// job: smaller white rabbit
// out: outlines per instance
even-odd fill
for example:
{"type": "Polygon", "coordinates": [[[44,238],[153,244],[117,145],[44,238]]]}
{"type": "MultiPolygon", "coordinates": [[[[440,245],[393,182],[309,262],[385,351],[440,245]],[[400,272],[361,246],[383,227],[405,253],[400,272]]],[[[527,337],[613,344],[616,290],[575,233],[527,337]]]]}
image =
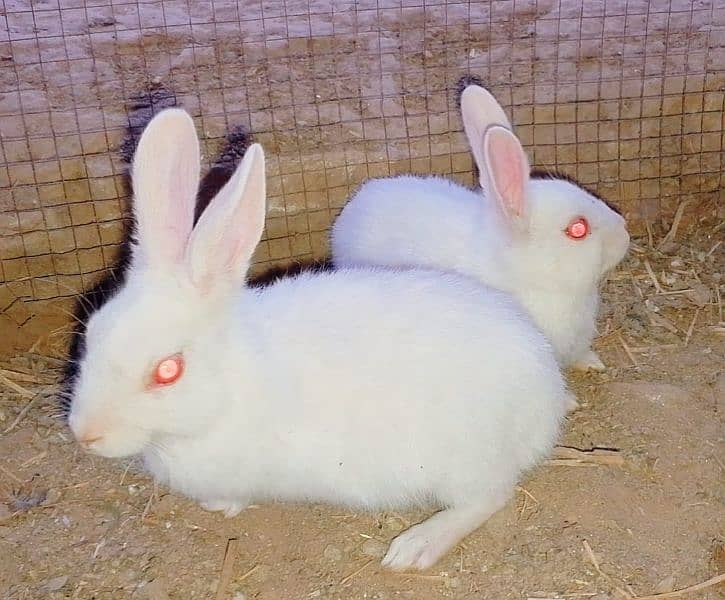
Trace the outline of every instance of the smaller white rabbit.
{"type": "Polygon", "coordinates": [[[260,145],[251,146],[235,173],[193,225],[194,205],[199,179],[199,149],[193,122],[182,110],[166,110],[147,125],[132,165],[137,238],[127,276],[119,291],[88,319],[85,353],[71,391],[70,427],[81,444],[99,455],[114,457],[141,454],[153,476],[211,509],[234,515],[254,500],[317,501],[373,509],[429,504],[443,510],[394,539],[382,564],[392,569],[425,569],[500,508],[510,496],[519,477],[552,450],[570,398],[549,343],[509,296],[464,277],[424,270],[348,269],[281,279],[267,287],[252,290],[244,285],[245,274],[265,223],[264,157],[260,145]]]}
{"type": "Polygon", "coordinates": [[[468,275],[515,296],[551,341],[561,365],[584,369],[604,369],[603,363],[591,348],[599,302],[598,286],[606,272],[616,266],[625,255],[630,241],[623,218],[599,199],[568,180],[560,178],[531,178],[527,158],[500,105],[486,89],[472,84],[462,92],[461,105],[464,126],[479,172],[483,195],[440,177],[403,176],[366,181],[344,208],[332,228],[332,256],[335,266],[372,265],[400,267],[422,266],[468,275]]]}

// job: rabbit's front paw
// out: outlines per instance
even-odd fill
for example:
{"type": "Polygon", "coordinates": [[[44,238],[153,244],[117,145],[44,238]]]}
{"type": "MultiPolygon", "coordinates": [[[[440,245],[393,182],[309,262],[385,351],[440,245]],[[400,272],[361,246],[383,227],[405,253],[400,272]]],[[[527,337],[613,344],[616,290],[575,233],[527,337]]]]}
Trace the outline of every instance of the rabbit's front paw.
{"type": "Polygon", "coordinates": [[[394,539],[381,563],[383,567],[396,571],[411,570],[423,570],[431,567],[448,548],[447,544],[442,547],[436,543],[437,534],[431,531],[425,522],[414,526],[402,533],[394,539]]]}
{"type": "Polygon", "coordinates": [[[565,400],[565,404],[567,412],[572,412],[581,407],[575,395],[569,392],[567,392],[565,400]]]}
{"type": "Polygon", "coordinates": [[[606,366],[594,351],[590,349],[572,364],[572,368],[582,371],[587,371],[589,370],[601,372],[606,370],[606,366]]]}
{"type": "Polygon", "coordinates": [[[393,540],[387,553],[382,561],[382,566],[395,571],[410,570],[423,570],[432,566],[464,537],[476,529],[496,511],[502,507],[508,497],[506,490],[499,490],[494,494],[489,493],[479,502],[466,506],[444,509],[421,523],[413,526],[399,535],[393,540]]]}
{"type": "Polygon", "coordinates": [[[200,503],[203,509],[210,511],[218,511],[223,512],[226,517],[234,517],[247,507],[248,503],[240,501],[236,502],[222,500],[217,501],[209,501],[200,503]]]}

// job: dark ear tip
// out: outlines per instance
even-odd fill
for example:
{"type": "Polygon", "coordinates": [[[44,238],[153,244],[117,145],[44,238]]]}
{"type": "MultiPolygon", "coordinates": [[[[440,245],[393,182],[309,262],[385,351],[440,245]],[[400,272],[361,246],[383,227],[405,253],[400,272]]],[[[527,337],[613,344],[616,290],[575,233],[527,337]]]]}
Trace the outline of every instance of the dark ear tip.
{"type": "Polygon", "coordinates": [[[163,109],[177,107],[177,98],[173,91],[168,89],[161,85],[152,85],[146,90],[129,97],[127,102],[128,120],[128,129],[126,135],[122,141],[119,149],[122,160],[127,164],[131,164],[137,146],[144,129],[155,115],[163,109]]]}
{"type": "Polygon", "coordinates": [[[482,79],[476,75],[468,74],[461,77],[457,82],[455,95],[456,99],[456,104],[460,110],[461,102],[461,97],[463,92],[468,86],[475,85],[482,87],[485,87],[482,79]]]}
{"type": "Polygon", "coordinates": [[[226,143],[216,163],[229,162],[233,162],[242,158],[252,142],[250,136],[241,125],[237,125],[230,130],[226,137],[226,143]]]}

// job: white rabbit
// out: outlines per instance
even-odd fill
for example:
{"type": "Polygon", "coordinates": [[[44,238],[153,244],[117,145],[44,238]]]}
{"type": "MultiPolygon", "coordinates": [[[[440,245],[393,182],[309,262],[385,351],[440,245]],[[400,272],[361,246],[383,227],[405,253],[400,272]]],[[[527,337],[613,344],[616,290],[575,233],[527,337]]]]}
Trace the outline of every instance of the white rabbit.
{"type": "Polygon", "coordinates": [[[333,226],[331,243],[334,266],[421,266],[465,274],[515,296],[552,343],[561,365],[602,370],[605,366],[591,348],[599,302],[598,286],[605,273],[621,261],[630,243],[624,219],[602,201],[564,178],[531,178],[527,158],[500,105],[484,88],[473,85],[462,91],[461,104],[464,126],[480,175],[480,183],[485,195],[438,177],[404,176],[371,180],[365,183],[347,204],[333,226]]]}
{"type": "Polygon", "coordinates": [[[86,352],[71,394],[70,426],[78,441],[90,451],[110,458],[141,454],[154,477],[211,508],[233,516],[253,500],[320,501],[370,509],[429,504],[443,510],[396,537],[382,563],[391,569],[426,568],[507,502],[520,475],[552,450],[570,397],[550,345],[510,297],[464,277],[422,270],[356,269],[299,275],[256,290],[244,286],[244,277],[265,222],[264,156],[260,145],[251,146],[234,175],[191,229],[199,174],[199,148],[192,119],[178,108],[161,112],[144,131],[133,164],[137,239],[125,285],[88,320],[86,352]]]}

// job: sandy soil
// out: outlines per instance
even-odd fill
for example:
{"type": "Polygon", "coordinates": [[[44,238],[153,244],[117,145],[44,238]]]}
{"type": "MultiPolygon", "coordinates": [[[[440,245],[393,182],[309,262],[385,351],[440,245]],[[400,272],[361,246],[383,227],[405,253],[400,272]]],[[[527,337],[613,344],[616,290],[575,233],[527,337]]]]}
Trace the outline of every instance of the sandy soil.
{"type": "MultiPolygon", "coordinates": [[[[669,253],[635,253],[607,286],[598,349],[610,368],[605,373],[570,376],[583,407],[570,417],[562,443],[582,449],[614,448],[624,457],[624,466],[541,466],[523,482],[509,505],[429,572],[417,575],[386,573],[377,564],[388,543],[401,529],[427,516],[423,513],[354,514],[336,507],[268,505],[252,508],[231,519],[206,512],[192,502],[154,486],[133,461],[114,462],[87,455],[74,444],[64,425],[54,418],[52,399],[57,362],[26,354],[0,365],[0,432],[10,429],[23,407],[36,392],[34,406],[0,440],[0,597],[11,599],[49,598],[152,599],[213,598],[219,585],[228,540],[233,539],[223,598],[295,599],[559,598],[620,599],[684,588],[725,572],[725,427],[725,346],[722,335],[722,307],[715,298],[722,267],[716,256],[682,246],[669,253]],[[679,294],[659,294],[643,266],[648,259],[664,291],[686,290],[679,294]],[[713,295],[697,295],[699,281],[713,295]]],[[[721,588],[711,587],[681,597],[715,600],[724,596],[721,588]]]]}

